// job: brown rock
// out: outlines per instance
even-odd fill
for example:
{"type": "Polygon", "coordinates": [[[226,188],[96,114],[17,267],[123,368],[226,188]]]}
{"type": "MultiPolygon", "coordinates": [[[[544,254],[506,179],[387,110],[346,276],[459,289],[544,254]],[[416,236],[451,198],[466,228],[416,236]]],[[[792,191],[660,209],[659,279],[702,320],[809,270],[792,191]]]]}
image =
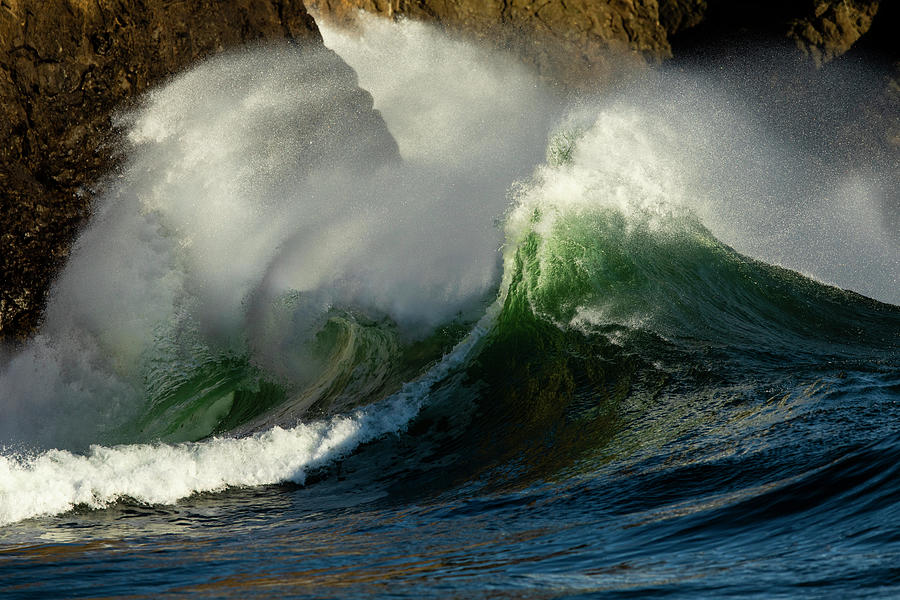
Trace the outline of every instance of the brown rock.
{"type": "Polygon", "coordinates": [[[657,0],[609,0],[605,2],[590,0],[574,0],[567,2],[538,2],[527,0],[308,0],[309,8],[317,17],[347,25],[361,9],[385,17],[406,17],[435,22],[448,30],[470,34],[495,46],[512,50],[547,79],[577,89],[594,88],[597,84],[611,81],[649,62],[656,62],[672,55],[666,34],[661,24],[657,0]]]}
{"type": "Polygon", "coordinates": [[[811,13],[791,21],[788,32],[788,37],[794,40],[799,48],[813,59],[816,65],[819,66],[848,51],[859,38],[868,31],[879,8],[879,0],[818,0],[814,5],[811,13]]]}
{"type": "Polygon", "coordinates": [[[287,39],[318,45],[322,42],[317,28],[300,0],[186,0],[178,2],[159,0],[0,0],[0,163],[0,341],[23,337],[35,329],[51,276],[67,256],[70,242],[90,210],[90,184],[112,166],[110,111],[157,82],[209,54],[256,39],[287,39]]]}

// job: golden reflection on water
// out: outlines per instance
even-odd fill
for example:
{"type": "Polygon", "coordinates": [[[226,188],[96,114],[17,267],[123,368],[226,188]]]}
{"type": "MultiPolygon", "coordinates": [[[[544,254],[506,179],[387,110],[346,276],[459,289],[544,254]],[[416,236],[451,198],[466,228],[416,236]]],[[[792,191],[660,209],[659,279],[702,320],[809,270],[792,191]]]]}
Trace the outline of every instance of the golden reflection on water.
{"type": "MultiPolygon", "coordinates": [[[[367,594],[388,594],[398,587],[428,585],[432,589],[441,583],[461,578],[471,579],[480,573],[499,572],[512,565],[534,563],[569,554],[573,549],[552,551],[525,556],[515,553],[497,555],[498,547],[521,548],[531,544],[539,544],[538,540],[550,532],[544,528],[512,533],[498,532],[488,536],[483,528],[468,525],[461,530],[448,522],[421,522],[422,537],[406,532],[401,536],[390,534],[375,535],[342,533],[337,539],[332,532],[322,532],[314,536],[304,536],[298,545],[319,554],[318,558],[327,560],[330,566],[286,571],[267,571],[235,574],[207,583],[179,588],[178,593],[209,594],[261,592],[300,594],[309,593],[321,597],[346,597],[352,588],[365,588],[367,594]],[[409,554],[379,553],[398,547],[403,542],[396,537],[424,539],[427,534],[429,543],[409,554]],[[356,561],[361,557],[371,557],[360,563],[339,565],[346,556],[356,561]]],[[[534,590],[513,591],[493,592],[479,597],[525,598],[548,598],[556,595],[550,592],[536,594],[534,590]]]]}
{"type": "MultiPolygon", "coordinates": [[[[239,597],[254,594],[308,593],[320,597],[345,597],[350,588],[365,588],[367,594],[388,593],[394,585],[433,585],[445,580],[476,577],[480,573],[568,554],[568,550],[550,549],[525,556],[502,549],[541,547],[540,539],[550,533],[546,527],[508,533],[484,516],[461,515],[460,519],[453,519],[454,507],[442,506],[331,515],[324,520],[296,521],[288,525],[276,521],[256,535],[219,523],[204,534],[199,527],[187,528],[183,523],[195,517],[187,508],[121,507],[76,516],[87,517],[93,526],[61,527],[58,521],[40,536],[49,543],[0,546],[0,561],[9,560],[38,573],[42,567],[82,574],[97,568],[107,568],[124,558],[139,572],[162,572],[190,565],[196,568],[196,580],[206,582],[170,588],[168,593],[239,597]],[[265,566],[267,562],[284,566],[295,564],[298,568],[281,570],[265,566]],[[83,535],[92,532],[104,536],[85,541],[83,535]],[[408,552],[397,553],[398,548],[409,548],[408,552]]],[[[49,520],[31,521],[33,528],[48,526],[49,520]]],[[[202,501],[190,509],[198,513],[207,508],[202,501]]],[[[40,582],[32,582],[18,592],[30,588],[40,589],[40,582]]],[[[219,516],[224,523],[230,519],[226,513],[219,516]]],[[[518,597],[507,592],[497,597],[518,597]]],[[[545,597],[528,592],[527,597],[545,597]]]]}

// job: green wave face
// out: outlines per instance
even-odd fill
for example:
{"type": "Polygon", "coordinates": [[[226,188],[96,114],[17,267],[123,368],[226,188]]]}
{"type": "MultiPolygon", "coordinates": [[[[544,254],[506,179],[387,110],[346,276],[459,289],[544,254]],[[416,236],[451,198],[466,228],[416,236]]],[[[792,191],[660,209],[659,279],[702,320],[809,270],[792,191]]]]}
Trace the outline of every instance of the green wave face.
{"type": "Polygon", "coordinates": [[[666,186],[667,173],[640,162],[640,152],[631,166],[621,157],[596,159],[596,150],[580,155],[578,132],[569,131],[551,141],[549,165],[539,171],[533,182],[518,189],[517,204],[508,217],[505,254],[506,320],[528,311],[563,328],[615,325],[651,331],[667,339],[691,339],[736,346],[773,345],[794,350],[803,346],[816,353],[822,343],[896,345],[896,340],[882,339],[877,324],[886,320],[896,323],[898,309],[817,282],[785,269],[744,257],[717,239],[679,199],[676,185],[666,186]]]}
{"type": "MultiPolygon", "coordinates": [[[[512,449],[553,434],[557,448],[564,437],[572,447],[595,443],[614,430],[618,402],[639,388],[651,396],[665,375],[650,366],[664,347],[677,347],[681,353],[709,347],[746,358],[763,347],[757,358],[776,361],[779,355],[819,357],[858,345],[896,350],[898,340],[878,337],[899,327],[900,310],[743,256],[719,241],[685,206],[669,173],[639,140],[623,154],[598,155],[592,144],[596,128],[568,130],[550,140],[547,165],[538,170],[532,180],[514,189],[514,203],[506,219],[503,276],[493,324],[466,368],[468,382],[483,389],[476,403],[484,416],[477,426],[497,428],[484,438],[502,440],[512,449]],[[513,427],[507,417],[518,414],[513,427]]],[[[362,311],[331,309],[299,338],[282,334],[304,312],[303,297],[291,291],[271,302],[260,343],[277,356],[276,367],[259,363],[251,350],[215,354],[198,341],[189,357],[176,362],[170,349],[187,346],[161,341],[147,371],[148,409],[131,427],[137,439],[191,440],[222,433],[236,434],[343,413],[387,396],[423,373],[465,336],[470,324],[458,320],[438,327],[420,341],[408,341],[389,318],[371,318],[362,311]]]]}
{"type": "MultiPolygon", "coordinates": [[[[396,325],[388,319],[372,320],[357,312],[332,310],[309,341],[288,357],[305,376],[289,379],[256,364],[250,352],[224,352],[215,354],[199,341],[190,346],[189,356],[178,356],[186,345],[177,345],[163,335],[156,345],[154,358],[147,360],[144,385],[148,401],[144,413],[122,431],[122,438],[128,440],[157,440],[171,442],[194,440],[217,434],[241,434],[275,425],[292,426],[298,422],[347,412],[358,406],[376,401],[396,391],[404,382],[414,378],[449,351],[468,332],[468,324],[453,322],[440,326],[423,339],[405,340],[396,325]]],[[[285,303],[295,303],[299,295],[292,293],[276,301],[276,311],[283,311],[285,303]]],[[[197,335],[180,331],[179,336],[197,335]]]]}
{"type": "MultiPolygon", "coordinates": [[[[587,134],[574,130],[552,140],[547,163],[530,182],[515,189],[515,205],[507,216],[503,279],[495,321],[466,368],[466,383],[445,406],[426,407],[413,432],[427,432],[440,441],[445,430],[452,432],[435,456],[458,456],[457,471],[443,474],[462,482],[490,472],[504,475],[497,485],[550,478],[595,467],[618,452],[650,442],[664,444],[722,414],[751,419],[771,403],[772,390],[796,376],[797,365],[815,365],[813,372],[840,378],[840,369],[874,360],[895,365],[899,346],[900,310],[742,255],[717,239],[664,183],[666,174],[634,161],[583,153],[579,145],[587,134]]],[[[807,388],[811,397],[822,384],[810,382],[807,388]]]]}

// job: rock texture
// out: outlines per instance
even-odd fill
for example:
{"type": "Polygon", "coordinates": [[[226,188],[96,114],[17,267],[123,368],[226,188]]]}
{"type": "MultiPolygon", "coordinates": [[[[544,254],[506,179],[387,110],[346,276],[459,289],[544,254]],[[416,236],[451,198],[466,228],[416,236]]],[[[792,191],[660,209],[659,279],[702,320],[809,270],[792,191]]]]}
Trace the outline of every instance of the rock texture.
{"type": "Polygon", "coordinates": [[[837,1],[820,0],[815,3],[811,12],[792,20],[789,25],[788,36],[793,39],[801,50],[812,58],[815,63],[819,66],[848,51],[859,38],[868,31],[879,8],[879,0],[845,0],[837,1]]]}
{"type": "Polygon", "coordinates": [[[351,22],[359,10],[394,18],[401,16],[432,21],[450,29],[486,37],[497,45],[510,48],[550,79],[578,88],[607,83],[621,71],[641,62],[658,62],[679,54],[759,40],[796,45],[819,66],[846,52],[871,26],[884,0],[663,0],[380,0],[306,0],[313,14],[341,23],[351,22]],[[636,60],[622,62],[629,57],[636,60]]]}
{"type": "Polygon", "coordinates": [[[361,10],[387,17],[405,17],[435,22],[450,30],[474,35],[496,46],[511,50],[548,79],[577,88],[592,82],[608,80],[647,62],[656,62],[672,55],[665,29],[660,23],[657,0],[570,0],[565,2],[524,0],[308,0],[308,6],[315,16],[348,25],[361,10]]]}
{"type": "Polygon", "coordinates": [[[35,329],[52,275],[64,261],[76,230],[90,212],[90,184],[112,166],[110,112],[158,81],[206,55],[252,40],[277,38],[321,45],[319,31],[300,0],[0,0],[0,151],[0,341],[21,338],[35,329]]]}

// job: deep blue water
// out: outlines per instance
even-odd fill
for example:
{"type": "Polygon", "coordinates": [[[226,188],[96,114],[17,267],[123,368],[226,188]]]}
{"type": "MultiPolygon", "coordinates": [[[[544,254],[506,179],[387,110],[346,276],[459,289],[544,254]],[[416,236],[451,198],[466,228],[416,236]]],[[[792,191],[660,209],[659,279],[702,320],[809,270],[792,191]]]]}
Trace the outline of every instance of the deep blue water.
{"type": "MultiPolygon", "coordinates": [[[[691,410],[676,406],[656,406],[630,418],[634,433],[620,433],[597,455],[567,457],[567,464],[547,476],[541,457],[527,449],[504,464],[445,469],[436,456],[405,469],[417,437],[408,434],[369,444],[339,465],[315,474],[307,486],[277,485],[196,495],[173,506],[146,506],[125,501],[103,511],[85,510],[22,522],[1,532],[0,578],[5,596],[22,598],[192,595],[200,597],[384,597],[534,598],[589,597],[892,598],[900,594],[900,449],[898,375],[896,368],[843,373],[796,385],[797,395],[770,401],[727,401],[691,410]],[[689,422],[680,432],[666,431],[680,421],[689,422]],[[674,424],[666,415],[674,409],[681,413],[674,424]]],[[[554,452],[552,443],[539,452],[554,452]]]]}

